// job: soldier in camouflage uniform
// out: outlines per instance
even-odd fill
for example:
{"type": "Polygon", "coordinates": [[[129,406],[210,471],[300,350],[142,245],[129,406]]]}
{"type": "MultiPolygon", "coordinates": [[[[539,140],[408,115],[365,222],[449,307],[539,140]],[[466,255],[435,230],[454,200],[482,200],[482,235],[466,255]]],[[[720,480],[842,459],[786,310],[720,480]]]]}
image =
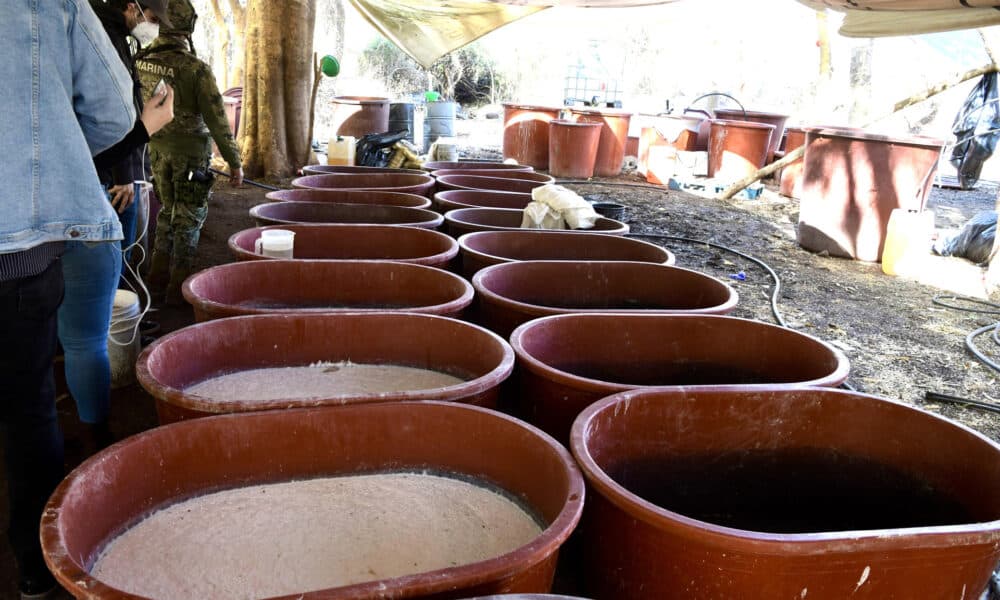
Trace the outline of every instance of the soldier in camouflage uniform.
{"type": "Polygon", "coordinates": [[[149,286],[155,295],[164,292],[167,305],[182,303],[181,284],[192,271],[201,228],[206,218],[213,178],[209,172],[212,139],[230,168],[232,186],[240,186],[243,176],[239,152],[225,114],[223,102],[210,67],[194,55],[190,39],[198,16],[188,0],[171,0],[168,11],[171,27],[160,27],[159,38],[136,56],[136,65],[146,100],[162,78],[174,91],[174,120],[151,138],[149,144],[156,193],[162,205],[156,224],[156,235],[149,276],[149,286]]]}

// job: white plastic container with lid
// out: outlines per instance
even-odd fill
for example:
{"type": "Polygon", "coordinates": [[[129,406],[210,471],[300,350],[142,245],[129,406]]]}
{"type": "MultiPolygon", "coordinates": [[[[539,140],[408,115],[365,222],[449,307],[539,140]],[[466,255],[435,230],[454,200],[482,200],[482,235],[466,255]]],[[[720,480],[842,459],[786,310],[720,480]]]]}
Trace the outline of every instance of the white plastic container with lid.
{"type": "Polygon", "coordinates": [[[352,136],[335,136],[329,141],[327,155],[327,165],[353,166],[355,162],[356,139],[352,136]]]}
{"type": "Polygon", "coordinates": [[[274,258],[283,258],[290,259],[294,257],[294,238],[295,234],[293,231],[281,229],[270,229],[261,231],[261,236],[255,242],[255,253],[274,258]]]}

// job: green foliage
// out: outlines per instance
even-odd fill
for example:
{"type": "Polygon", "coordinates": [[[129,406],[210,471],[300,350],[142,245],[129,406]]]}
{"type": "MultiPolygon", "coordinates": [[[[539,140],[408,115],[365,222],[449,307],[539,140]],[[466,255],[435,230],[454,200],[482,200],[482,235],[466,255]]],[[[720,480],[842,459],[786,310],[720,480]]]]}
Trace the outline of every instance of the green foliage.
{"type": "Polygon", "coordinates": [[[492,57],[478,44],[468,45],[443,57],[434,63],[429,70],[424,69],[388,40],[379,37],[362,52],[360,59],[360,68],[384,82],[390,93],[402,96],[418,94],[428,89],[429,85],[441,93],[442,99],[456,101],[465,105],[478,105],[497,102],[509,98],[513,92],[512,78],[498,68],[492,57]],[[428,83],[428,71],[433,81],[428,83]]]}

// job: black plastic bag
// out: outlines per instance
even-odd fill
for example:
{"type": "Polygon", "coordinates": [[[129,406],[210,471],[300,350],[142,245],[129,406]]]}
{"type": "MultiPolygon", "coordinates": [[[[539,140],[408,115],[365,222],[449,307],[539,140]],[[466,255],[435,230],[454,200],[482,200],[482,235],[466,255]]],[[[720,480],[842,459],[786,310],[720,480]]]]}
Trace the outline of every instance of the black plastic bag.
{"type": "Polygon", "coordinates": [[[955,119],[952,130],[958,141],[952,151],[950,159],[951,164],[957,169],[959,184],[962,189],[972,189],[978,181],[983,165],[993,153],[1000,138],[1000,90],[998,90],[998,73],[992,72],[984,75],[977,85],[973,88],[955,119]]]}
{"type": "Polygon", "coordinates": [[[942,256],[956,256],[966,258],[974,263],[981,264],[988,261],[992,250],[997,230],[997,211],[982,211],[969,220],[956,235],[939,239],[933,246],[934,252],[942,256]]]}

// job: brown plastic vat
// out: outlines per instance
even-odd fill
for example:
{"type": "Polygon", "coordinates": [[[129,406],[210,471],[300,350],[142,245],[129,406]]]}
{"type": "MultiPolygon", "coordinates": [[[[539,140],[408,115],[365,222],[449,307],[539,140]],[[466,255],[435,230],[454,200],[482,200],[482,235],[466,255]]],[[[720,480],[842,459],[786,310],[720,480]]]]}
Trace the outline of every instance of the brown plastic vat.
{"type": "Polygon", "coordinates": [[[389,99],[382,97],[354,96],[336,96],[332,102],[334,107],[332,129],[338,136],[352,136],[358,138],[374,133],[382,133],[388,131],[389,111],[389,99]]]}
{"type": "Polygon", "coordinates": [[[471,280],[476,292],[476,322],[506,338],[520,325],[532,319],[551,315],[577,313],[673,314],[727,314],[737,305],[738,295],[730,286],[702,273],[678,267],[641,262],[611,261],[520,261],[490,266],[476,273],[471,280]]]}
{"type": "Polygon", "coordinates": [[[664,248],[648,242],[620,236],[595,233],[527,230],[512,231],[483,231],[466,234],[459,238],[463,275],[470,278],[481,269],[492,265],[526,260],[567,261],[629,261],[671,265],[675,263],[675,256],[664,248]]]}
{"type": "Polygon", "coordinates": [[[594,176],[605,177],[614,177],[621,173],[624,159],[630,121],[632,115],[628,112],[614,109],[588,108],[577,107],[569,109],[573,120],[580,122],[595,122],[603,125],[600,137],[594,172],[594,176]]]}
{"type": "Polygon", "coordinates": [[[531,194],[522,194],[507,192],[497,192],[482,190],[450,190],[436,193],[433,199],[433,208],[437,211],[443,213],[460,208],[502,208],[523,210],[532,200],[531,194]]]}
{"type": "Polygon", "coordinates": [[[228,245],[236,260],[276,260],[255,252],[255,241],[260,237],[263,230],[277,228],[294,231],[294,259],[329,260],[389,260],[445,268],[457,256],[459,249],[457,241],[442,233],[424,228],[384,225],[310,224],[290,224],[249,229],[238,232],[229,238],[228,245]]]}
{"type": "Polygon", "coordinates": [[[774,130],[773,125],[743,121],[735,121],[713,120],[711,124],[708,155],[708,176],[736,180],[755,172],[767,163],[770,139],[774,130]]]}
{"type": "Polygon", "coordinates": [[[450,403],[424,402],[364,405],[261,412],[194,420],[149,430],[118,443],[86,461],[60,484],[45,510],[41,527],[44,555],[58,582],[78,598],[113,600],[138,598],[96,580],[87,571],[105,544],[130,525],[157,509],[197,495],[231,488],[321,477],[404,470],[430,470],[468,476],[504,488],[531,508],[546,526],[540,536],[508,553],[489,560],[436,571],[289,596],[304,599],[419,598],[447,599],[497,593],[544,593],[550,590],[559,550],[580,519],[585,495],[583,480],[569,453],[553,440],[521,422],[493,411],[450,403]]]}
{"type": "Polygon", "coordinates": [[[715,109],[715,117],[722,120],[754,122],[773,125],[774,129],[769,140],[766,164],[773,162],[775,153],[778,149],[783,138],[788,115],[767,112],[737,109],[715,109]]]}
{"type": "Polygon", "coordinates": [[[273,202],[258,205],[250,209],[250,216],[261,226],[291,223],[325,223],[405,225],[430,229],[436,229],[442,224],[443,218],[440,214],[427,209],[393,206],[357,204],[342,204],[322,202],[273,202]]]}
{"type": "Polygon", "coordinates": [[[915,136],[899,137],[879,135],[859,129],[817,127],[806,129],[807,148],[804,160],[804,179],[802,184],[798,235],[799,245],[810,250],[866,261],[880,261],[891,214],[895,208],[921,211],[931,189],[943,142],[935,139],[915,136]]]}
{"type": "Polygon", "coordinates": [[[549,123],[549,172],[556,177],[587,179],[593,177],[603,124],[590,122],[574,122],[556,119],[549,123]]]}
{"type": "Polygon", "coordinates": [[[493,177],[469,175],[447,175],[441,176],[436,179],[438,191],[466,189],[520,193],[530,193],[533,189],[555,182],[551,177],[532,173],[522,173],[526,175],[540,175],[537,179],[493,177]]]}
{"type": "Polygon", "coordinates": [[[515,159],[519,164],[529,165],[537,169],[549,169],[549,122],[558,118],[561,108],[555,107],[515,104],[504,104],[504,125],[502,151],[505,159],[515,159]]]}
{"type": "Polygon", "coordinates": [[[295,188],[312,189],[366,190],[381,190],[415,194],[429,196],[434,184],[433,178],[426,174],[366,173],[342,174],[310,175],[296,178],[291,181],[291,185],[295,188]]]}
{"type": "Polygon", "coordinates": [[[706,598],[841,600],[846,598],[943,600],[980,598],[1000,555],[1000,446],[981,435],[946,419],[894,401],[832,389],[806,388],[777,390],[638,390],[618,394],[588,407],[574,423],[571,447],[589,483],[582,542],[587,592],[597,598],[684,600],[706,598]],[[688,489],[690,501],[680,504],[651,490],[643,475],[659,464],[663,494],[688,489]],[[923,511],[935,491],[942,504],[961,508],[947,520],[945,511],[923,511]],[[742,528],[742,523],[768,524],[764,527],[742,528]],[[695,506],[708,493],[706,505],[695,506]],[[723,505],[735,506],[728,515],[723,505]],[[709,519],[707,512],[722,508],[709,519]]]}
{"type": "Polygon", "coordinates": [[[426,173],[421,169],[394,168],[354,165],[330,165],[319,164],[306,166],[302,168],[303,175],[342,174],[363,174],[367,173],[382,174],[390,173],[395,174],[413,174],[420,175],[426,173]]]}
{"type": "Polygon", "coordinates": [[[329,189],[286,189],[266,193],[265,198],[272,201],[291,202],[322,202],[348,204],[364,204],[394,206],[401,206],[415,208],[428,208],[431,200],[425,196],[415,194],[374,190],[355,190],[349,191],[329,189]]]}
{"type": "Polygon", "coordinates": [[[154,397],[160,424],[215,414],[325,405],[422,400],[446,400],[494,408],[497,402],[497,386],[511,374],[514,356],[507,342],[487,330],[463,321],[431,315],[397,312],[343,313],[300,315],[287,314],[242,316],[199,323],[168,334],[143,350],[136,365],[137,378],[144,389],[154,397]],[[294,399],[261,403],[207,401],[184,392],[187,387],[223,373],[257,368],[308,365],[319,361],[396,364],[441,371],[465,378],[463,383],[443,388],[395,393],[312,399],[294,399]]]}
{"type": "Polygon", "coordinates": [[[448,169],[465,169],[509,170],[529,172],[533,171],[533,167],[529,165],[510,164],[501,162],[477,161],[431,161],[423,164],[422,168],[426,171],[432,171],[448,169]]]}
{"type": "MultiPolygon", "coordinates": [[[[793,198],[800,198],[804,167],[804,159],[800,159],[781,169],[779,180],[781,194],[793,198]]],[[[787,127],[785,139],[785,155],[805,145],[805,129],[798,127],[787,127]]]]}
{"type": "Polygon", "coordinates": [[[848,376],[849,362],[839,350],[806,334],[757,321],[716,315],[569,314],[546,317],[525,323],[512,333],[511,342],[517,356],[520,416],[561,440],[566,442],[574,419],[585,408],[604,396],[632,389],[655,386],[733,386],[743,390],[769,389],[775,386],[840,385],[848,376]]]}
{"type": "MultiPolygon", "coordinates": [[[[522,230],[520,226],[523,218],[523,210],[491,208],[469,208],[452,210],[443,216],[447,224],[447,232],[457,239],[462,235],[476,231],[489,231],[522,230]]],[[[622,222],[602,217],[598,217],[593,228],[589,229],[569,230],[559,230],[573,232],[598,232],[604,234],[623,235],[629,232],[629,226],[622,222]]]]}
{"type": "Polygon", "coordinates": [[[473,300],[473,287],[459,276],[434,267],[390,261],[347,261],[271,260],[267,261],[245,261],[215,266],[191,275],[182,285],[184,299],[193,306],[196,322],[235,316],[258,314],[289,313],[299,314],[370,311],[405,311],[459,318],[473,300]]]}

